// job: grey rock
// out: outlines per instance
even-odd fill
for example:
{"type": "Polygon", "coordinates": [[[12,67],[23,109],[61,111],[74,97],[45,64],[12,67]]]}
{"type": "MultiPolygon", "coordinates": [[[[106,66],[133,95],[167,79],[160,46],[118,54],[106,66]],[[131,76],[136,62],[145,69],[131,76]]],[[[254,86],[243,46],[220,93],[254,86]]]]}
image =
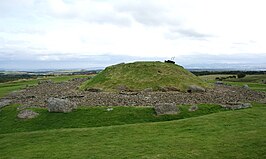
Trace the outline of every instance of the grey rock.
{"type": "Polygon", "coordinates": [[[249,103],[243,103],[242,106],[242,108],[248,108],[253,106],[249,103]]]}
{"type": "Polygon", "coordinates": [[[243,87],[245,89],[249,89],[249,87],[246,83],[243,87]]]}
{"type": "Polygon", "coordinates": [[[221,81],[216,81],[215,84],[218,85],[222,85],[225,84],[221,81]]]}
{"type": "Polygon", "coordinates": [[[86,89],[85,90],[85,91],[92,92],[101,92],[103,90],[96,88],[88,88],[86,89]]]}
{"type": "Polygon", "coordinates": [[[1,99],[0,102],[0,108],[4,107],[10,104],[11,104],[12,100],[8,99],[1,99]]]}
{"type": "Polygon", "coordinates": [[[187,92],[205,92],[206,90],[202,87],[194,85],[192,85],[188,87],[187,92]]]}
{"type": "Polygon", "coordinates": [[[31,110],[23,110],[19,112],[17,116],[18,118],[23,119],[31,119],[36,117],[40,114],[38,113],[37,113],[31,110]]]}
{"type": "Polygon", "coordinates": [[[198,110],[198,106],[197,105],[193,105],[188,109],[190,112],[194,112],[194,111],[198,110]]]}
{"type": "Polygon", "coordinates": [[[130,91],[130,90],[127,86],[123,85],[118,85],[117,88],[118,91],[130,91]]]}
{"type": "Polygon", "coordinates": [[[266,98],[262,99],[259,101],[259,103],[266,104],[266,98]]]}
{"type": "Polygon", "coordinates": [[[154,105],[154,108],[157,115],[172,114],[177,114],[179,110],[179,109],[176,105],[175,103],[158,103],[154,105]]]}
{"type": "Polygon", "coordinates": [[[222,105],[222,107],[227,109],[234,110],[243,109],[248,108],[253,106],[249,103],[245,103],[235,102],[231,102],[226,105],[222,105]]]}
{"type": "Polygon", "coordinates": [[[142,91],[145,92],[152,92],[154,90],[151,88],[146,88],[142,91]]]}
{"type": "Polygon", "coordinates": [[[70,112],[74,109],[76,108],[76,104],[71,102],[67,99],[54,98],[52,97],[48,99],[47,102],[48,111],[51,112],[61,112],[65,113],[70,112]]]}
{"type": "Polygon", "coordinates": [[[119,92],[119,94],[124,95],[137,95],[139,93],[137,92],[130,92],[123,91],[119,92]]]}

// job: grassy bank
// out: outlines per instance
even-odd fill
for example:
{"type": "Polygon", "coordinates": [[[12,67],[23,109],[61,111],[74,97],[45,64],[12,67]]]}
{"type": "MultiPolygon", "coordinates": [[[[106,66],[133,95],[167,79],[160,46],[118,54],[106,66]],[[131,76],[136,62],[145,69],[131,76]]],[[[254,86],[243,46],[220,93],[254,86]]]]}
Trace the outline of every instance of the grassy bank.
{"type": "Polygon", "coordinates": [[[107,107],[82,107],[70,113],[50,113],[45,109],[38,108],[33,109],[40,114],[37,118],[30,120],[22,120],[17,118],[16,116],[18,112],[15,105],[3,108],[0,112],[0,134],[4,133],[21,132],[30,131],[45,130],[67,128],[79,128],[96,127],[117,125],[121,125],[139,123],[152,122],[167,121],[187,118],[205,115],[222,111],[226,111],[224,109],[217,105],[200,104],[198,110],[194,112],[189,112],[188,110],[190,106],[184,105],[179,106],[180,110],[180,113],[176,115],[170,115],[156,116],[154,109],[150,107],[113,107],[113,111],[107,111],[107,107]]]}
{"type": "Polygon", "coordinates": [[[266,158],[266,109],[265,105],[258,104],[250,109],[235,111],[228,111],[197,117],[171,121],[124,125],[103,127],[85,128],[65,129],[47,130],[31,132],[0,134],[0,150],[1,158],[117,158],[180,158],[184,159],[189,158],[195,158],[204,159],[209,158],[216,159],[233,158],[231,159],[251,158],[266,158]]]}

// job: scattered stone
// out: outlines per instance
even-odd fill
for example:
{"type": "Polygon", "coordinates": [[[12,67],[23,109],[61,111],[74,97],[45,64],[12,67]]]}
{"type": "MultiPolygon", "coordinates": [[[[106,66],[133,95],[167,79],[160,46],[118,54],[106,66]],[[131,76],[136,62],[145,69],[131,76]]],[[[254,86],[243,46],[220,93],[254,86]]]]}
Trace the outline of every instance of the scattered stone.
{"type": "Polygon", "coordinates": [[[197,105],[193,105],[188,109],[190,112],[194,112],[194,111],[198,110],[198,106],[197,105]]]}
{"type": "Polygon", "coordinates": [[[65,113],[70,112],[74,109],[76,108],[76,104],[72,103],[67,99],[54,98],[52,97],[48,99],[47,102],[48,111],[51,112],[61,112],[65,113]]]}
{"type": "Polygon", "coordinates": [[[22,110],[22,112],[21,110],[17,116],[18,118],[23,119],[31,119],[36,117],[40,114],[38,113],[37,113],[31,110],[22,110]]]}
{"type": "Polygon", "coordinates": [[[155,104],[154,108],[157,115],[172,114],[177,114],[179,110],[175,103],[159,103],[155,104]]]}
{"type": "Polygon", "coordinates": [[[123,91],[119,92],[119,94],[124,95],[137,95],[139,93],[137,92],[130,92],[123,91]]]}
{"type": "Polygon", "coordinates": [[[88,88],[86,89],[85,90],[85,91],[92,92],[101,92],[103,90],[96,88],[88,88]]]}
{"type": "Polygon", "coordinates": [[[114,109],[112,108],[107,108],[107,111],[112,111],[114,109]]]}
{"type": "Polygon", "coordinates": [[[249,103],[244,103],[234,102],[236,103],[233,102],[227,105],[222,105],[222,107],[227,109],[234,110],[243,109],[248,108],[253,106],[249,103]]]}
{"type": "Polygon", "coordinates": [[[11,104],[12,100],[8,99],[1,99],[0,102],[0,108],[4,107],[10,104],[11,104]]]}
{"type": "Polygon", "coordinates": [[[266,98],[262,99],[259,101],[259,103],[266,104],[266,98]]]}
{"type": "Polygon", "coordinates": [[[249,87],[246,83],[243,87],[245,89],[249,89],[249,87]]]}
{"type": "Polygon", "coordinates": [[[78,80],[70,81],[62,83],[55,82],[51,84],[46,84],[36,85],[33,87],[11,93],[4,98],[12,100],[12,103],[18,103],[24,106],[34,106],[38,107],[47,108],[47,99],[50,97],[61,98],[59,99],[65,98],[78,105],[89,106],[153,106],[157,103],[172,103],[185,104],[192,105],[202,103],[216,103],[223,104],[227,105],[226,101],[264,102],[262,101],[266,99],[266,92],[261,92],[255,91],[251,89],[244,89],[240,87],[223,85],[214,85],[214,87],[208,89],[204,92],[196,93],[187,93],[171,91],[167,92],[162,92],[153,90],[152,92],[145,92],[141,91],[136,95],[125,95],[117,93],[109,92],[98,92],[98,93],[86,91],[81,91],[76,88],[87,80],[82,78],[82,80],[78,80]],[[35,98],[27,98],[25,97],[35,96],[35,98]]]}
{"type": "Polygon", "coordinates": [[[23,106],[18,106],[17,109],[19,111],[24,110],[30,108],[40,108],[37,106],[33,106],[25,105],[23,106]]]}
{"type": "Polygon", "coordinates": [[[118,87],[117,85],[117,90],[120,91],[130,91],[130,90],[127,86],[123,85],[119,85],[118,87]]]}
{"type": "Polygon", "coordinates": [[[221,81],[216,81],[215,84],[218,85],[222,85],[225,84],[221,81]]]}
{"type": "Polygon", "coordinates": [[[37,83],[40,84],[53,84],[53,81],[51,80],[41,80],[37,83]]]}
{"type": "Polygon", "coordinates": [[[194,92],[205,92],[206,90],[202,87],[194,85],[192,85],[188,87],[187,92],[191,93],[194,92]]]}
{"type": "Polygon", "coordinates": [[[151,88],[146,88],[142,91],[145,92],[153,92],[153,89],[151,88]]]}
{"type": "Polygon", "coordinates": [[[158,90],[162,92],[167,92],[167,89],[164,87],[159,87],[158,90]]]}

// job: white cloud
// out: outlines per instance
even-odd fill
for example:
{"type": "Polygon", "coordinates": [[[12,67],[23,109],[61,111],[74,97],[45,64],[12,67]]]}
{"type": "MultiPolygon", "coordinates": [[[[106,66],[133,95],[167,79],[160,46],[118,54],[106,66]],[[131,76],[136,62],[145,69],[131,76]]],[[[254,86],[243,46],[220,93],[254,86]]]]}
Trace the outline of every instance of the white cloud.
{"type": "Polygon", "coordinates": [[[63,56],[54,56],[54,54],[79,56],[111,54],[112,55],[125,55],[147,57],[167,57],[189,55],[193,55],[197,53],[215,55],[254,54],[266,54],[266,36],[264,35],[266,23],[263,19],[266,12],[264,8],[266,2],[263,0],[222,0],[203,0],[199,1],[195,0],[138,0],[134,1],[126,0],[120,0],[112,1],[104,0],[100,1],[92,0],[12,0],[0,0],[0,52],[4,53],[8,56],[12,53],[22,57],[25,53],[38,56],[42,60],[51,60],[49,59],[61,60],[63,56]]]}

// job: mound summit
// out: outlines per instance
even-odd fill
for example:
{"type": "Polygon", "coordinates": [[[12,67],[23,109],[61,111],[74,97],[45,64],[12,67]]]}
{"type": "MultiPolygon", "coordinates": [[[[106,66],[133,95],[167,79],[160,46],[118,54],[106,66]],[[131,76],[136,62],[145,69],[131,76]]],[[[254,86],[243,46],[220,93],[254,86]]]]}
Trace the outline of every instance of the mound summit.
{"type": "Polygon", "coordinates": [[[180,91],[184,92],[188,90],[190,86],[203,87],[203,88],[207,87],[207,83],[206,83],[196,76],[185,69],[181,66],[175,64],[159,62],[157,62],[145,62],[123,63],[107,67],[106,69],[102,71],[94,77],[84,83],[81,87],[82,90],[101,90],[110,92],[127,91],[141,91],[145,90],[156,91],[180,91]]]}

